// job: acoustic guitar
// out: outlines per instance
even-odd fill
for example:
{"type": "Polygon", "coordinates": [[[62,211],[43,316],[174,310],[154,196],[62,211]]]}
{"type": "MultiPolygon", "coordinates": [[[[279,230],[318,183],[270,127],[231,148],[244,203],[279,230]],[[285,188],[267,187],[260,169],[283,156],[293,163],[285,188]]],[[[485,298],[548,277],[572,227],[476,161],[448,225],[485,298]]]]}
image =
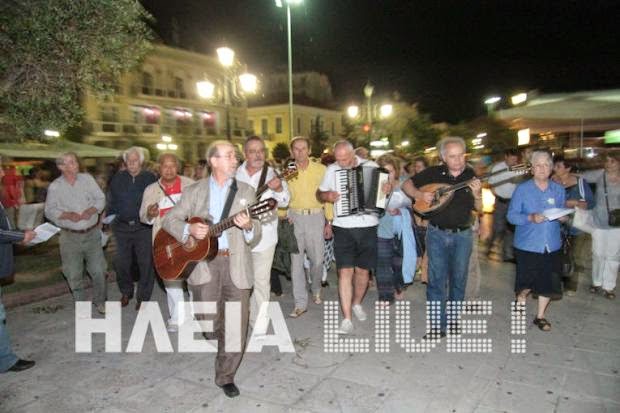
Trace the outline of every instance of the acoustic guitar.
{"type": "Polygon", "coordinates": [[[153,251],[154,264],[158,274],[164,280],[186,279],[191,273],[198,262],[205,259],[210,262],[218,253],[218,236],[225,230],[234,226],[234,217],[245,212],[252,218],[259,218],[263,214],[274,209],[278,203],[273,197],[255,203],[244,210],[227,218],[216,224],[211,223],[199,217],[193,217],[187,221],[190,225],[197,222],[210,225],[207,236],[202,240],[197,240],[190,235],[187,243],[183,244],[163,229],[159,230],[154,240],[153,251]]]}
{"type": "MultiPolygon", "coordinates": [[[[423,186],[417,189],[424,192],[430,192],[434,195],[433,200],[429,203],[422,200],[416,200],[412,207],[416,213],[424,217],[440,210],[448,204],[452,200],[455,191],[465,188],[476,178],[473,178],[453,185],[442,183],[432,183],[423,186]]],[[[519,164],[514,166],[505,168],[492,173],[488,173],[477,178],[482,181],[488,180],[491,177],[506,172],[513,172],[517,174],[524,174],[529,172],[530,164],[519,164]]]]}
{"type": "MultiPolygon", "coordinates": [[[[276,176],[282,180],[289,181],[297,177],[299,172],[294,162],[288,163],[288,165],[286,170],[281,174],[274,170],[276,176]]],[[[269,188],[266,182],[256,190],[256,197],[257,199],[269,188]]]]}

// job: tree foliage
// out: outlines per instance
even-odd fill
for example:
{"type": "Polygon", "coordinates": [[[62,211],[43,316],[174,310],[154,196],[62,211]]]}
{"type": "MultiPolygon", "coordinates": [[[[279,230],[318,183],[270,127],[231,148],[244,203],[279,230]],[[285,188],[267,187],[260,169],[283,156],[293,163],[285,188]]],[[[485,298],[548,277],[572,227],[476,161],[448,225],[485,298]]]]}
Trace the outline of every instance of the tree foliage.
{"type": "Polygon", "coordinates": [[[279,163],[288,158],[289,158],[290,154],[288,145],[282,142],[278,142],[274,147],[272,151],[272,155],[275,160],[279,163]]]}
{"type": "Polygon", "coordinates": [[[136,0],[2,0],[0,8],[0,108],[6,121],[22,136],[40,136],[43,129],[53,129],[64,131],[80,122],[82,116],[81,95],[87,89],[97,94],[110,94],[121,74],[136,67],[150,48],[151,32],[147,24],[152,18],[136,0]]]}
{"type": "Polygon", "coordinates": [[[319,158],[322,154],[324,149],[329,138],[328,134],[321,128],[321,117],[317,115],[310,133],[309,139],[311,143],[311,156],[319,158]]]}
{"type": "Polygon", "coordinates": [[[490,117],[480,117],[467,122],[463,122],[449,127],[448,130],[449,135],[462,137],[467,142],[468,151],[477,151],[488,154],[495,154],[503,152],[505,149],[517,147],[517,135],[515,131],[510,129],[504,122],[498,119],[490,117]],[[479,150],[473,149],[472,140],[482,133],[486,133],[481,142],[485,147],[479,150]]]}

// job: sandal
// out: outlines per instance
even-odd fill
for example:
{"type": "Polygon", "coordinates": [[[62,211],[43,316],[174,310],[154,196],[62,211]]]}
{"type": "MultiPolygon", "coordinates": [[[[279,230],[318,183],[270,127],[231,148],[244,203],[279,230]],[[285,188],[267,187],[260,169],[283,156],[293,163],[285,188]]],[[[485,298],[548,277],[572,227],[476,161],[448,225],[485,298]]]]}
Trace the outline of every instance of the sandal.
{"type": "Polygon", "coordinates": [[[601,291],[601,287],[599,286],[591,286],[589,290],[591,292],[589,293],[597,294],[601,291]]]}
{"type": "Polygon", "coordinates": [[[536,318],[533,320],[533,324],[537,326],[538,326],[539,329],[543,331],[550,331],[551,329],[551,324],[544,318],[536,318]]]}
{"type": "Polygon", "coordinates": [[[615,292],[613,291],[603,290],[604,296],[606,298],[612,300],[616,298],[615,292]]]}

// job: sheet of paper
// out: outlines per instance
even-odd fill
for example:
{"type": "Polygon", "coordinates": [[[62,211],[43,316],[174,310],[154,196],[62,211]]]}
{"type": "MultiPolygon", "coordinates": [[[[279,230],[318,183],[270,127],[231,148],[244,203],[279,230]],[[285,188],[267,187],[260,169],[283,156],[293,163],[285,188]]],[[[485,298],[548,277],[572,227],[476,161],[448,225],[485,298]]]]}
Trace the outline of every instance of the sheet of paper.
{"type": "Polygon", "coordinates": [[[116,216],[116,214],[113,214],[105,217],[101,222],[106,225],[112,223],[116,216]]]}
{"type": "Polygon", "coordinates": [[[49,223],[45,223],[36,227],[33,231],[37,234],[34,239],[27,244],[30,246],[35,245],[47,241],[61,230],[57,227],[49,223]]]}
{"type": "Polygon", "coordinates": [[[551,208],[544,211],[543,211],[542,215],[543,215],[550,221],[552,221],[564,216],[571,214],[575,212],[575,210],[571,208],[551,208]]]}

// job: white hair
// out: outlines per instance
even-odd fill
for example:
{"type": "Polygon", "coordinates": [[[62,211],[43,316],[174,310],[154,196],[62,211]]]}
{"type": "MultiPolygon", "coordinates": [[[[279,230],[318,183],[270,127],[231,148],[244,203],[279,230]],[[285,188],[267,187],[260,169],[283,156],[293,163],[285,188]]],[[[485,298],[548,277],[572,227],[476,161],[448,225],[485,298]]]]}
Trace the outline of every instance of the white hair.
{"type": "Polygon", "coordinates": [[[352,153],[354,150],[354,148],[352,144],[348,140],[342,139],[335,143],[333,147],[335,152],[336,148],[343,147],[351,151],[352,153]]]}
{"type": "Polygon", "coordinates": [[[530,161],[532,165],[536,162],[537,158],[543,157],[547,159],[547,164],[551,167],[553,167],[553,161],[551,156],[549,152],[545,151],[537,150],[531,153],[530,161]]]}
{"type": "Polygon", "coordinates": [[[450,144],[458,144],[462,147],[464,152],[466,152],[466,146],[465,141],[460,137],[455,137],[446,137],[440,140],[437,145],[442,160],[445,161],[445,147],[450,144]]]}
{"type": "Polygon", "coordinates": [[[140,160],[140,164],[143,164],[144,162],[145,157],[144,152],[144,148],[133,146],[135,147],[131,147],[124,151],[122,155],[123,159],[126,164],[128,156],[132,153],[134,153],[138,154],[140,160]]]}
{"type": "Polygon", "coordinates": [[[74,152],[65,152],[56,158],[55,162],[57,166],[61,166],[65,164],[65,159],[68,157],[73,157],[79,164],[79,159],[77,154],[74,152]]]}

